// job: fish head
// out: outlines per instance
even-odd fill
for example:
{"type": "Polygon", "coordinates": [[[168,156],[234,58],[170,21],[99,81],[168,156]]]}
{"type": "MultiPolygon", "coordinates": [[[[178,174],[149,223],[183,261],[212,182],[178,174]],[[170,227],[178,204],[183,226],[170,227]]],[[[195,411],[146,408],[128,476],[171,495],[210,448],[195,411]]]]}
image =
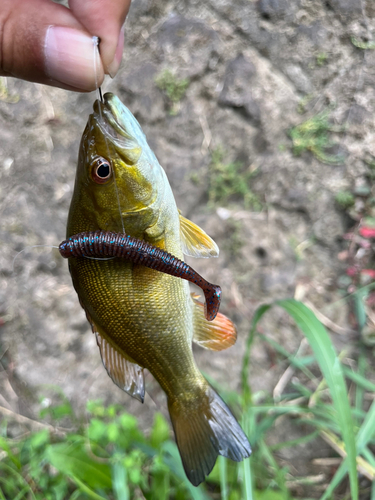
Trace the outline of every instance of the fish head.
{"type": "MultiPolygon", "coordinates": [[[[71,210],[75,212],[80,211],[85,220],[85,230],[96,230],[125,231],[137,236],[156,223],[164,189],[165,174],[154,154],[148,145],[144,134],[138,122],[131,113],[115,95],[106,93],[102,102],[98,100],[94,103],[94,109],[88,120],[81,142],[75,188],[71,210]]],[[[69,219],[74,219],[76,213],[69,219]]]]}

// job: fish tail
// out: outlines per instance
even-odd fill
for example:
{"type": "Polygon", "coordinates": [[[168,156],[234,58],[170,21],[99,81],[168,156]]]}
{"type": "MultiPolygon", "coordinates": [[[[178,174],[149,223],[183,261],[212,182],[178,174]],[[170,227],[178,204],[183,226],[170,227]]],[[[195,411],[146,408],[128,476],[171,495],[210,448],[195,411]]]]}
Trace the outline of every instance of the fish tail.
{"type": "Polygon", "coordinates": [[[226,457],[238,462],[251,455],[251,447],[245,434],[227,406],[215,391],[206,383],[198,394],[181,395],[174,400],[168,400],[168,407],[182,461],[187,477],[194,486],[198,486],[212,470],[218,455],[226,457]]]}

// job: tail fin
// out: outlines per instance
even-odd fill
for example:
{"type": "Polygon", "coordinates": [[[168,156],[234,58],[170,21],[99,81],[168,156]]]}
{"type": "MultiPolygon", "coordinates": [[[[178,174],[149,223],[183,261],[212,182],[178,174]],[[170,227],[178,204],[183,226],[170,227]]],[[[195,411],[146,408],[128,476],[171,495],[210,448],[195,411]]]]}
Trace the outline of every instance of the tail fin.
{"type": "Polygon", "coordinates": [[[187,396],[168,402],[169,410],[176,438],[186,475],[194,486],[198,486],[212,470],[218,455],[226,457],[238,462],[250,456],[251,448],[247,438],[237,421],[229,409],[219,396],[207,383],[202,392],[194,397],[187,396]]]}

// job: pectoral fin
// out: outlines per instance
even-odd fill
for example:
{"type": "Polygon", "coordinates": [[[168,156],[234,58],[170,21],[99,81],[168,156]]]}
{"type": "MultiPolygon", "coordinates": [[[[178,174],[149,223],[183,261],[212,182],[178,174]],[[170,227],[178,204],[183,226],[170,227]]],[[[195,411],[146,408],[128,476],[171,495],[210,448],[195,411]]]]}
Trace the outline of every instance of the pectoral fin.
{"type": "Polygon", "coordinates": [[[218,257],[219,253],[219,249],[216,243],[206,234],[204,230],[191,221],[187,219],[180,214],[179,216],[180,220],[180,233],[183,253],[188,256],[204,258],[218,257]]]}
{"type": "Polygon", "coordinates": [[[237,334],[235,326],[231,320],[219,312],[213,321],[207,321],[204,315],[204,304],[203,304],[197,300],[198,295],[192,294],[192,296],[194,303],[194,330],[193,341],[202,347],[216,351],[224,350],[235,344],[237,338],[237,334]]]}
{"type": "Polygon", "coordinates": [[[87,318],[91,325],[93,333],[95,333],[97,344],[99,346],[102,362],[108,374],[112,380],[118,387],[126,392],[131,396],[143,403],[144,401],[145,389],[143,368],[134,362],[129,360],[109,341],[102,335],[80,301],[86,313],[87,318]]]}

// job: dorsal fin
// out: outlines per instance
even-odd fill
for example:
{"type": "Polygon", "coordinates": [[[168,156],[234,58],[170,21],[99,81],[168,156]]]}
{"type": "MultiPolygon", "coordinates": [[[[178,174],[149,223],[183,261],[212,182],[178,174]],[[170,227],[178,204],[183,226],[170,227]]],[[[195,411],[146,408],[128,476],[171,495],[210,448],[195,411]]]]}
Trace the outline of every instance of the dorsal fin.
{"type": "Polygon", "coordinates": [[[237,337],[237,332],[235,326],[231,320],[219,312],[213,321],[208,321],[204,315],[204,304],[197,300],[199,296],[193,293],[192,296],[194,303],[194,328],[193,341],[202,347],[217,351],[225,350],[235,344],[237,337]]]}
{"type": "Polygon", "coordinates": [[[84,306],[80,298],[80,303],[86,314],[88,320],[96,337],[97,344],[99,348],[103,364],[108,374],[112,380],[118,387],[126,392],[131,396],[143,403],[144,401],[145,389],[143,368],[134,362],[130,361],[121,353],[119,349],[115,346],[102,335],[84,306]]]}
{"type": "Polygon", "coordinates": [[[180,233],[183,253],[188,256],[204,258],[218,257],[219,253],[219,249],[216,243],[197,225],[188,219],[184,217],[179,213],[180,223],[180,233]]]}

